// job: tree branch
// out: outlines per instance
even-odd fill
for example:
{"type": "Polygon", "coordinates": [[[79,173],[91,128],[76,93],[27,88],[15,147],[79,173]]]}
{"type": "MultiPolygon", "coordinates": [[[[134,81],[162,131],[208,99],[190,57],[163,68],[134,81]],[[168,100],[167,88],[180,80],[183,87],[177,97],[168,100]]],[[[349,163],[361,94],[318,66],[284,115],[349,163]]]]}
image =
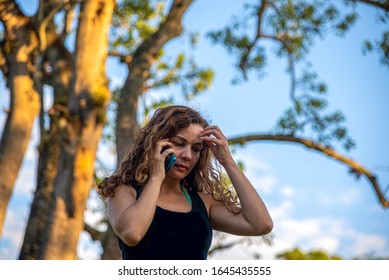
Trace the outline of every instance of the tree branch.
{"type": "Polygon", "coordinates": [[[370,171],[357,162],[337,152],[333,149],[320,143],[311,140],[290,135],[262,134],[256,134],[252,135],[249,135],[233,137],[228,140],[230,145],[236,144],[243,145],[248,142],[253,141],[261,141],[265,140],[272,141],[278,141],[291,142],[301,144],[310,149],[318,151],[350,167],[351,171],[359,175],[364,175],[370,183],[375,191],[379,201],[384,208],[389,208],[389,202],[382,191],[377,180],[376,176],[370,171]]]}
{"type": "Polygon", "coordinates": [[[257,23],[256,34],[254,39],[251,43],[251,44],[247,46],[247,50],[242,56],[239,66],[241,69],[246,80],[247,79],[246,68],[246,66],[247,60],[254,48],[257,43],[261,37],[262,35],[262,23],[265,11],[268,4],[266,0],[262,0],[262,2],[257,12],[257,23]]]}
{"type": "Polygon", "coordinates": [[[192,2],[194,0],[174,0],[170,10],[165,21],[160,25],[159,29],[141,44],[134,54],[134,58],[140,55],[149,57],[148,64],[151,65],[157,55],[166,42],[178,36],[182,32],[183,28],[181,21],[184,14],[192,2]]]}
{"type": "Polygon", "coordinates": [[[102,241],[104,236],[105,232],[98,231],[98,230],[91,226],[87,223],[85,221],[84,226],[84,230],[89,233],[92,240],[95,241],[102,241]]]}
{"type": "Polygon", "coordinates": [[[382,1],[378,1],[362,0],[355,0],[355,2],[359,2],[363,3],[376,7],[380,8],[386,11],[387,12],[389,12],[389,1],[385,1],[385,3],[382,3],[382,1]]]}
{"type": "Polygon", "coordinates": [[[8,68],[7,62],[3,52],[3,46],[0,42],[0,71],[3,72],[5,79],[8,74],[9,69],[8,68]]]}
{"type": "Polygon", "coordinates": [[[62,4],[55,5],[54,7],[49,7],[52,9],[47,13],[49,14],[45,15],[45,10],[46,6],[44,5],[42,0],[41,0],[39,5],[38,18],[39,25],[38,30],[40,42],[40,51],[42,52],[46,51],[47,47],[47,43],[46,32],[47,27],[56,14],[62,9],[62,4]]]}
{"type": "Polygon", "coordinates": [[[116,57],[120,59],[120,61],[124,63],[129,64],[132,62],[132,56],[130,55],[126,55],[121,53],[117,51],[110,50],[108,53],[108,55],[112,57],[116,57]]]}
{"type": "Polygon", "coordinates": [[[212,248],[209,250],[208,255],[210,256],[214,254],[215,252],[223,250],[228,249],[244,242],[246,238],[241,238],[236,240],[235,240],[228,243],[220,243],[216,245],[212,248]]]}

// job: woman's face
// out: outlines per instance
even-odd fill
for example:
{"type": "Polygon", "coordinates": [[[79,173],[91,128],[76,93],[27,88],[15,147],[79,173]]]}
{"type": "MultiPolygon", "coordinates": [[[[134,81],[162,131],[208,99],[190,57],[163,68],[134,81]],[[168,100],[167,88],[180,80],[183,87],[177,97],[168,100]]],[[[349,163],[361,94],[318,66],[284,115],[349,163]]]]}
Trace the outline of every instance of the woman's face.
{"type": "Polygon", "coordinates": [[[201,151],[203,148],[203,142],[200,138],[200,135],[203,129],[200,125],[196,124],[192,124],[189,126],[179,131],[176,136],[170,138],[169,142],[171,142],[174,150],[174,155],[176,156],[177,160],[173,166],[168,173],[168,177],[169,176],[180,180],[186,177],[192,170],[198,161],[200,157],[201,151]]]}

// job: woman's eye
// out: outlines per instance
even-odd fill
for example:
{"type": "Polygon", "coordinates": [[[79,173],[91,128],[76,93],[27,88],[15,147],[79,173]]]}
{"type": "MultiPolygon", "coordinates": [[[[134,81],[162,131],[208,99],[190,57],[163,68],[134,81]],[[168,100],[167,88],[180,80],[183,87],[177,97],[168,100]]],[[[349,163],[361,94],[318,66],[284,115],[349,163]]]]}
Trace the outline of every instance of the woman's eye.
{"type": "Polygon", "coordinates": [[[180,142],[173,142],[173,145],[179,147],[185,146],[184,145],[184,144],[180,142]]]}
{"type": "Polygon", "coordinates": [[[201,149],[199,148],[193,148],[193,151],[197,153],[200,153],[201,151],[201,149]]]}

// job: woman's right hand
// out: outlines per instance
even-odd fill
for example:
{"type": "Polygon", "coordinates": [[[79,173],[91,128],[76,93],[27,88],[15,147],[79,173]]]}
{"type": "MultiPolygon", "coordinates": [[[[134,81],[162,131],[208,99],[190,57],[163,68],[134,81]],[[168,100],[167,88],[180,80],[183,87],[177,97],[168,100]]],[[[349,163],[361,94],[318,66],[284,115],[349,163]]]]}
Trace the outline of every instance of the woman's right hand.
{"type": "Polygon", "coordinates": [[[170,139],[162,139],[161,141],[157,142],[155,148],[154,161],[152,166],[152,170],[151,177],[155,176],[164,179],[166,174],[165,173],[164,161],[169,154],[174,152],[173,148],[172,150],[172,145],[173,144],[168,141],[170,139]],[[162,149],[166,146],[170,147],[161,153],[162,149]]]}

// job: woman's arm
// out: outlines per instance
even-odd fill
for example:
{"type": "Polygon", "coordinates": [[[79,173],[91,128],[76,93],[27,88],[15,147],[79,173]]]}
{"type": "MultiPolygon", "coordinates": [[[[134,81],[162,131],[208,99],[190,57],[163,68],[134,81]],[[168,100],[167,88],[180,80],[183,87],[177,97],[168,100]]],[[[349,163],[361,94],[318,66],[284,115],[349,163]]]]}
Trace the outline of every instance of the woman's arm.
{"type": "Polygon", "coordinates": [[[124,185],[116,187],[114,196],[107,199],[107,205],[108,217],[114,231],[127,245],[134,246],[143,238],[151,224],[154,216],[157,203],[162,183],[165,177],[164,160],[167,155],[173,151],[170,148],[163,153],[160,153],[162,146],[171,144],[165,141],[159,141],[156,146],[156,153],[154,157],[154,161],[150,178],[144,188],[140,197],[136,200],[136,192],[134,188],[124,185]]]}
{"type": "Polygon", "coordinates": [[[269,233],[273,227],[273,223],[266,206],[258,193],[244,174],[239,168],[233,159],[228,147],[228,143],[226,138],[217,126],[208,126],[202,133],[202,138],[210,148],[216,158],[226,171],[237,193],[241,206],[241,210],[236,206],[235,210],[240,210],[237,214],[231,213],[222,202],[217,201],[208,195],[207,201],[209,205],[209,215],[213,228],[217,230],[239,235],[251,236],[252,235],[263,235],[269,233]]]}
{"type": "Polygon", "coordinates": [[[136,193],[134,188],[123,185],[118,186],[115,191],[115,196],[108,198],[107,203],[108,217],[114,231],[127,245],[134,246],[141,240],[147,231],[152,221],[155,211],[155,206],[157,202],[161,183],[156,180],[150,180],[144,189],[141,196],[136,201],[136,193]]]}

